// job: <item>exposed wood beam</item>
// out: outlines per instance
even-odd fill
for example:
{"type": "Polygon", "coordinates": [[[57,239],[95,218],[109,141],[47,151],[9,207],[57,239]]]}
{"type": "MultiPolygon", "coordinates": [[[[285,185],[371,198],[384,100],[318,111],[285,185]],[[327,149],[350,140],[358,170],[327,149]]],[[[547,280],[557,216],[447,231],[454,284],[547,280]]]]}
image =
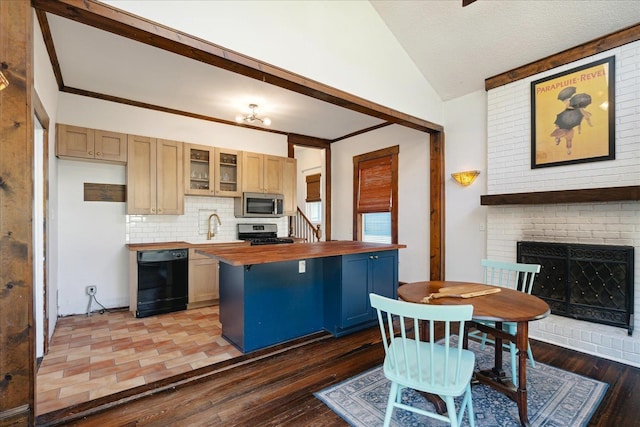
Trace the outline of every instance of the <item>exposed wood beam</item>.
{"type": "Polygon", "coordinates": [[[220,123],[227,125],[235,126],[284,135],[288,135],[286,132],[282,131],[238,123],[234,121],[230,121],[209,116],[190,112],[137,101],[105,94],[65,86],[61,90],[62,92],[94,98],[118,103],[157,111],[167,113],[179,115],[196,119],[220,123]]]}
{"type": "Polygon", "coordinates": [[[288,134],[288,142],[291,144],[310,147],[325,149],[330,149],[331,140],[320,138],[316,138],[303,135],[295,134],[288,134]]]}
{"type": "Polygon", "coordinates": [[[640,186],[627,186],[625,187],[615,187],[584,189],[535,192],[514,193],[490,195],[482,195],[480,204],[486,206],[509,205],[555,204],[562,203],[592,203],[622,201],[636,201],[640,200],[640,186]]]}
{"type": "Polygon", "coordinates": [[[48,20],[44,11],[36,9],[35,11],[49,57],[57,84],[60,91],[65,87],[61,69],[53,41],[48,20]]]}
{"type": "Polygon", "coordinates": [[[638,24],[596,39],[536,61],[497,75],[486,79],[485,82],[485,90],[487,91],[546,71],[584,58],[611,49],[640,40],[640,24],[638,24]]]}
{"type": "Polygon", "coordinates": [[[331,139],[331,143],[336,142],[356,136],[362,134],[388,126],[393,124],[394,123],[390,123],[386,122],[388,123],[384,123],[364,129],[343,136],[332,140],[331,139]]]}
{"type": "Polygon", "coordinates": [[[444,133],[435,133],[430,135],[430,184],[429,189],[430,211],[430,280],[445,280],[445,177],[444,171],[445,165],[445,151],[444,147],[445,139],[444,133]]]}

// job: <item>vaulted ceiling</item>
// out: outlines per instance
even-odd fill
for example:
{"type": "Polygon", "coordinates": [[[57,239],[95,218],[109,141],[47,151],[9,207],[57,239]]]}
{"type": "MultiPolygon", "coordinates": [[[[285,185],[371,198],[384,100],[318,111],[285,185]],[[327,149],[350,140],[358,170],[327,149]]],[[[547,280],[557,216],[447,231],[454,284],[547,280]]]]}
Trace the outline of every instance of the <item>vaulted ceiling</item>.
{"type": "MultiPolygon", "coordinates": [[[[57,76],[60,90],[232,124],[236,113],[247,108],[248,104],[268,99],[269,109],[258,109],[259,113],[274,120],[270,131],[335,140],[394,122],[425,130],[433,128],[432,124],[411,118],[406,121],[402,114],[387,115],[382,108],[369,109],[363,99],[343,99],[321,91],[305,90],[294,84],[270,84],[258,78],[237,73],[233,65],[221,68],[188,56],[160,43],[141,43],[133,31],[121,32],[122,26],[101,22],[87,12],[83,13],[52,0],[33,0],[57,76]]],[[[401,1],[371,0],[372,5],[425,77],[444,101],[482,89],[487,78],[581,44],[640,22],[640,8],[637,1],[518,1],[478,0],[463,8],[459,1],[401,1]]]]}

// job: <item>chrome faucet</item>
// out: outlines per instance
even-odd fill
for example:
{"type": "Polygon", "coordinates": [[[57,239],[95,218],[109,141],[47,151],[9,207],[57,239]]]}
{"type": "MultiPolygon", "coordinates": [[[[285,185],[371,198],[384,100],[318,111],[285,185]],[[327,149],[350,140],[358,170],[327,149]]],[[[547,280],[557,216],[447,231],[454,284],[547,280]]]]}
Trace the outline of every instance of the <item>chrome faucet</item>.
{"type": "Polygon", "coordinates": [[[211,230],[211,220],[214,216],[217,220],[219,225],[222,225],[221,221],[217,213],[214,213],[210,215],[208,219],[208,228],[207,239],[210,240],[215,236],[215,232],[211,230]]]}

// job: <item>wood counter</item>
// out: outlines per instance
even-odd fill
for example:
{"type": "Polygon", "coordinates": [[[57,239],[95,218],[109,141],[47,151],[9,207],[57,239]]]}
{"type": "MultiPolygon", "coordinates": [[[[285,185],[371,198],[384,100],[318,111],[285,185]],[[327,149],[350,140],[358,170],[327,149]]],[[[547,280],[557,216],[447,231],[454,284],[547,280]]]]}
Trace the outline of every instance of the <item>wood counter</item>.
{"type": "Polygon", "coordinates": [[[406,248],[406,245],[396,244],[369,243],[357,241],[330,241],[310,243],[247,246],[225,247],[211,247],[196,249],[200,253],[214,257],[227,264],[236,266],[262,264],[267,263],[328,257],[399,249],[406,248]]]}
{"type": "Polygon", "coordinates": [[[138,243],[130,243],[126,245],[128,250],[133,251],[161,250],[201,248],[201,249],[216,248],[222,248],[220,249],[242,246],[249,246],[249,243],[245,241],[223,242],[208,242],[192,243],[184,241],[175,241],[171,242],[138,243]]]}

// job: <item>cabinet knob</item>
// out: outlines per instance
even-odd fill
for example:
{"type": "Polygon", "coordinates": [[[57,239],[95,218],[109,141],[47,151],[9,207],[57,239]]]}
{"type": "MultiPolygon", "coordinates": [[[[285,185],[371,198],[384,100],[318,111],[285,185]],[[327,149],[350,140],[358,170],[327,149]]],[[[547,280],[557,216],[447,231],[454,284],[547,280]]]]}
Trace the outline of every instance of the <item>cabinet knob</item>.
{"type": "Polygon", "coordinates": [[[102,153],[100,152],[96,152],[96,156],[102,156],[102,153]]]}
{"type": "Polygon", "coordinates": [[[157,213],[161,214],[163,211],[162,209],[157,209],[157,213]]]}
{"type": "Polygon", "coordinates": [[[371,255],[370,254],[369,259],[373,259],[375,258],[371,255]]]}
{"type": "Polygon", "coordinates": [[[155,213],[155,208],[151,208],[151,212],[154,213],[155,213]]]}
{"type": "Polygon", "coordinates": [[[89,155],[93,155],[93,151],[89,151],[88,153],[89,155]]]}

